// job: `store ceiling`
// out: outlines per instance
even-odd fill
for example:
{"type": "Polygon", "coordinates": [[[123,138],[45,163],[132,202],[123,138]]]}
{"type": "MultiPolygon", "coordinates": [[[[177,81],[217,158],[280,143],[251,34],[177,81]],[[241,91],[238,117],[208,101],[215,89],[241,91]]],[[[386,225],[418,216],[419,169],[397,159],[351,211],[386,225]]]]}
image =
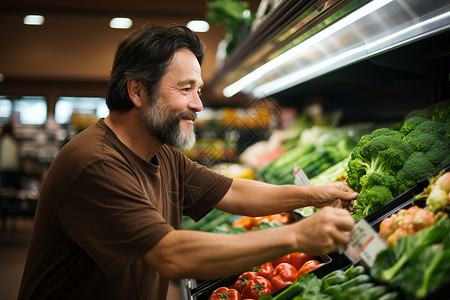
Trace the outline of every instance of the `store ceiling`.
{"type": "MultiPolygon", "coordinates": [[[[99,87],[94,88],[93,95],[103,95],[104,83],[108,76],[114,51],[118,41],[128,32],[146,23],[159,24],[184,24],[193,19],[206,19],[207,2],[214,0],[120,0],[78,0],[74,1],[62,0],[0,0],[0,58],[9,58],[0,60],[0,72],[4,77],[3,83],[0,79],[0,94],[17,94],[28,93],[37,94],[48,93],[70,95],[89,90],[91,82],[98,82],[99,87]],[[105,21],[114,17],[130,17],[133,21],[133,27],[129,30],[111,30],[105,27],[105,21]],[[43,14],[46,18],[45,25],[40,28],[23,26],[22,19],[26,14],[43,14]],[[68,82],[68,90],[58,91],[63,84],[59,81],[68,82]],[[72,82],[81,82],[75,88],[71,87],[72,82]]],[[[202,73],[206,82],[215,71],[215,53],[218,44],[224,35],[222,26],[213,26],[208,33],[198,34],[207,46],[207,54],[202,73]]],[[[251,11],[256,13],[261,0],[246,0],[251,11]]]]}

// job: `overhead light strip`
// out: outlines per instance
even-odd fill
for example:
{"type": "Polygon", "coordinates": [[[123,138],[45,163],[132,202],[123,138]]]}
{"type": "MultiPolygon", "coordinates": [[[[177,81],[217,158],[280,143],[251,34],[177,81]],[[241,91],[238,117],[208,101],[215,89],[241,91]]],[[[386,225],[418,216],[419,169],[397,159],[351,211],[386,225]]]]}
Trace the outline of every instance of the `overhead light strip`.
{"type": "Polygon", "coordinates": [[[223,91],[224,96],[230,97],[241,91],[248,86],[256,81],[269,72],[275,69],[299,55],[306,49],[325,39],[338,31],[344,28],[393,1],[394,0],[374,0],[353,12],[332,25],[279,56],[261,66],[234,83],[226,87],[223,91]]]}
{"type": "Polygon", "coordinates": [[[306,68],[261,85],[255,88],[252,93],[253,96],[258,98],[268,96],[289,87],[306,81],[315,77],[319,73],[323,74],[323,73],[343,66],[349,58],[353,58],[354,61],[363,59],[367,57],[375,55],[378,51],[385,51],[395,47],[398,43],[396,41],[399,37],[411,35],[409,33],[419,30],[419,29],[441,21],[450,18],[450,12],[448,12],[407,27],[404,29],[368,44],[350,50],[326,60],[318,63],[306,68]],[[379,46],[387,43],[391,46],[387,47],[382,47],[381,50],[379,46]],[[374,49],[372,51],[368,49],[374,49]]]}

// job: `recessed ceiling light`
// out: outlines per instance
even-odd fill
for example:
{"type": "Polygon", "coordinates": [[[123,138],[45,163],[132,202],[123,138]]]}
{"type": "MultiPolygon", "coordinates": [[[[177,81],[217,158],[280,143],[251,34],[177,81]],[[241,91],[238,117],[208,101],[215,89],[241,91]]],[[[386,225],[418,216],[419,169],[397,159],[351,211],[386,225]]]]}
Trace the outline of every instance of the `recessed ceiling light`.
{"type": "Polygon", "coordinates": [[[207,32],[209,29],[209,25],[206,21],[200,20],[193,20],[189,22],[188,21],[187,27],[193,31],[196,32],[207,32]]]}
{"type": "Polygon", "coordinates": [[[128,18],[117,17],[112,19],[111,18],[110,24],[109,24],[111,28],[120,29],[127,29],[131,27],[132,25],[132,20],[128,18]]]}
{"type": "Polygon", "coordinates": [[[45,19],[44,18],[42,15],[26,15],[23,21],[25,25],[41,25],[43,24],[45,19]]]}

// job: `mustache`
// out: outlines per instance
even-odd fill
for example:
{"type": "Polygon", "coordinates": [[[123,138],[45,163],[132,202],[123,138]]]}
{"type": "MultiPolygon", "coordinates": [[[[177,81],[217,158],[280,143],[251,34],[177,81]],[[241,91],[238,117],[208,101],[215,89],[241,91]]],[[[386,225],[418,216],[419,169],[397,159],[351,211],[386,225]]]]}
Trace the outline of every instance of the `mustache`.
{"type": "Polygon", "coordinates": [[[197,113],[191,110],[188,110],[184,111],[179,114],[179,118],[182,119],[190,119],[194,121],[197,119],[197,113]]]}

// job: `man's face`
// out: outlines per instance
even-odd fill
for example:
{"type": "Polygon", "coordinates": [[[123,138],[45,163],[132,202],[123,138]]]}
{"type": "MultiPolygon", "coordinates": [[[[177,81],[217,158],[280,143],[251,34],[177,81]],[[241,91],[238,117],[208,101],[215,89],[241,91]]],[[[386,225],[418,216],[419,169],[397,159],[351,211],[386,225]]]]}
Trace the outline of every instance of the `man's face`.
{"type": "Polygon", "coordinates": [[[199,95],[203,84],[200,66],[196,58],[192,52],[186,49],[181,49],[175,53],[172,61],[168,67],[167,72],[161,79],[157,95],[157,99],[148,99],[143,116],[143,121],[148,130],[162,141],[167,144],[184,150],[192,148],[195,142],[194,122],[196,118],[196,112],[201,111],[203,107],[199,95]]]}

